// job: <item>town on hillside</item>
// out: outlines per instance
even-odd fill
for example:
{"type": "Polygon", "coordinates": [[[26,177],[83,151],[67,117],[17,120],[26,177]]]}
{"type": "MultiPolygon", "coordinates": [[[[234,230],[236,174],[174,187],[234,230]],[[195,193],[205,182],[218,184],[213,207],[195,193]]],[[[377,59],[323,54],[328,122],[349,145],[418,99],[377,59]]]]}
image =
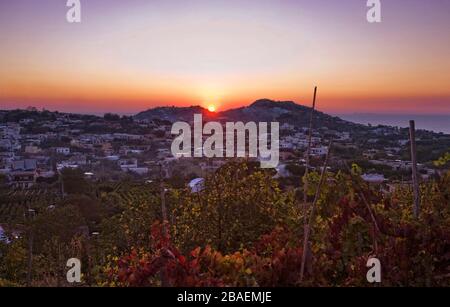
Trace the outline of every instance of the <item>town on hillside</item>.
{"type": "MultiPolygon", "coordinates": [[[[145,182],[159,177],[182,179],[181,185],[188,185],[191,180],[201,178],[215,171],[228,162],[230,158],[181,158],[173,156],[170,149],[174,137],[171,133],[172,121],[162,118],[140,116],[132,117],[106,114],[102,117],[45,111],[30,108],[26,110],[2,111],[0,115],[0,172],[3,184],[8,186],[11,191],[38,188],[44,186],[49,186],[58,181],[59,174],[66,169],[79,170],[88,179],[94,181],[119,181],[125,178],[145,182]]],[[[312,131],[309,166],[312,170],[321,168],[323,159],[328,153],[329,140],[334,141],[329,167],[336,169],[342,168],[342,162],[355,163],[362,168],[362,179],[371,184],[377,185],[387,192],[399,185],[409,184],[411,180],[411,161],[408,129],[384,126],[366,126],[347,123],[336,118],[326,124],[321,123],[320,119],[326,115],[317,112],[317,122],[312,131]]],[[[284,117],[286,121],[280,120],[280,161],[275,174],[285,188],[289,189],[297,185],[306,168],[306,154],[309,141],[309,126],[307,121],[300,122],[284,117]]],[[[435,162],[450,148],[450,136],[426,131],[417,131],[418,169],[421,181],[444,172],[435,162]]],[[[280,113],[276,105],[268,111],[276,114],[280,113]]],[[[226,120],[227,116],[223,116],[217,120],[226,120]]],[[[165,112],[174,113],[169,107],[165,112]]]]}

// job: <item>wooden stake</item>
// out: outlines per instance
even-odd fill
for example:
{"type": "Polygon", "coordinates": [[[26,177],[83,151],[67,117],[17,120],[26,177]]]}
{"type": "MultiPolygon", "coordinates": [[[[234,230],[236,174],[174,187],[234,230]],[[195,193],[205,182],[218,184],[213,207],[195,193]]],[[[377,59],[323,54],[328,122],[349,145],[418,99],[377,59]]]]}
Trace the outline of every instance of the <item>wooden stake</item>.
{"type": "Polygon", "coordinates": [[[419,184],[417,172],[417,162],[416,149],[415,126],[415,121],[411,119],[410,124],[410,137],[411,151],[412,173],[412,178],[414,197],[414,209],[413,207],[415,219],[419,217],[420,209],[420,197],[419,184]]]}
{"type": "Polygon", "coordinates": [[[167,233],[166,230],[166,225],[165,225],[168,221],[167,208],[166,209],[165,193],[166,193],[164,185],[163,168],[162,164],[159,165],[160,169],[160,189],[161,205],[162,217],[164,225],[164,229],[165,234],[167,233]]]}
{"type": "Polygon", "coordinates": [[[315,109],[316,104],[317,90],[317,85],[314,90],[313,103],[312,110],[311,108],[308,136],[308,144],[306,156],[306,167],[304,177],[305,182],[304,183],[304,206],[306,209],[307,200],[308,178],[310,160],[310,156],[312,140],[312,139],[313,117],[315,109]]]}
{"type": "Polygon", "coordinates": [[[33,256],[33,250],[34,234],[33,223],[35,211],[34,210],[30,208],[30,204],[28,204],[28,209],[27,213],[29,226],[28,233],[29,236],[28,241],[28,251],[27,280],[27,287],[31,287],[32,283],[32,278],[33,256]]]}
{"type": "MultiPolygon", "coordinates": [[[[304,191],[303,200],[303,206],[302,210],[304,214],[304,247],[306,240],[305,242],[306,233],[310,230],[306,229],[308,228],[307,203],[308,197],[307,193],[308,189],[308,178],[310,163],[310,157],[312,141],[312,133],[314,113],[316,104],[317,90],[317,85],[314,89],[313,102],[310,114],[309,126],[308,135],[308,144],[306,154],[306,158],[304,178],[304,183],[303,187],[304,191]]],[[[304,248],[302,259],[301,276],[301,280],[303,279],[305,262],[306,262],[306,254],[307,246],[306,249],[304,248]]]]}
{"type": "Polygon", "coordinates": [[[319,184],[317,188],[314,200],[309,217],[308,223],[305,225],[305,229],[303,245],[302,260],[301,265],[300,282],[304,281],[303,280],[304,274],[305,269],[306,259],[308,252],[309,238],[312,224],[314,220],[317,203],[319,200],[321,193],[321,189],[325,179],[326,172],[328,167],[329,159],[333,143],[333,141],[330,141],[324,165],[322,170],[319,184]]]}
{"type": "Polygon", "coordinates": [[[381,232],[377,221],[369,203],[365,195],[363,189],[364,191],[363,186],[359,183],[358,179],[352,174],[352,171],[348,165],[346,161],[343,162],[343,163],[347,171],[348,171],[353,185],[358,186],[360,191],[361,192],[357,193],[361,198],[370,215],[373,225],[373,234],[374,236],[373,249],[376,255],[378,254],[378,246],[377,235],[381,232]]]}
{"type": "MultiPolygon", "coordinates": [[[[160,171],[160,185],[161,207],[163,223],[162,225],[163,227],[163,233],[165,237],[168,235],[168,231],[167,227],[168,221],[166,205],[165,198],[165,189],[164,184],[163,169],[163,165],[159,163],[160,171]]],[[[167,279],[167,271],[165,266],[164,265],[161,269],[160,273],[161,285],[162,287],[166,287],[170,286],[170,285],[167,279]]],[[[166,248],[165,246],[164,249],[166,248]]]]}

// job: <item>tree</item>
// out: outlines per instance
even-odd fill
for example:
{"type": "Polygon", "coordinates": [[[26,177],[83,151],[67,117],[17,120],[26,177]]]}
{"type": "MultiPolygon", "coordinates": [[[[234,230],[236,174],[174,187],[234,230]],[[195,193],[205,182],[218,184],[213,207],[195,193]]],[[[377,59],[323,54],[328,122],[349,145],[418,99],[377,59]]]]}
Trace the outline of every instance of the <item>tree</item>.
{"type": "Polygon", "coordinates": [[[449,165],[450,163],[450,152],[448,152],[440,158],[434,162],[434,164],[436,167],[440,167],[442,168],[449,165]]]}
{"type": "Polygon", "coordinates": [[[105,115],[104,113],[104,119],[107,121],[112,121],[112,122],[116,121],[120,121],[120,119],[121,119],[119,115],[110,113],[106,113],[105,115]]]}
{"type": "Polygon", "coordinates": [[[27,264],[27,251],[24,246],[25,245],[23,240],[17,240],[7,245],[7,244],[0,242],[0,287],[3,282],[5,285],[14,284],[23,284],[25,280],[26,276],[27,264]]]}
{"type": "Polygon", "coordinates": [[[183,246],[183,250],[188,250],[198,245],[203,246],[209,244],[220,251],[226,252],[238,250],[242,246],[249,246],[262,235],[270,231],[278,225],[291,224],[297,221],[298,213],[294,204],[294,197],[292,193],[284,194],[279,188],[271,173],[252,169],[252,165],[244,163],[231,163],[218,170],[216,174],[206,179],[205,188],[202,192],[196,193],[186,190],[182,193],[173,210],[173,214],[176,220],[173,229],[174,238],[179,245],[183,246]]]}
{"type": "Polygon", "coordinates": [[[87,231],[86,224],[77,207],[69,205],[52,208],[39,212],[34,220],[30,223],[31,231],[24,235],[23,239],[28,243],[29,235],[32,235],[33,245],[33,284],[45,286],[60,286],[64,280],[64,272],[67,259],[84,256],[82,252],[81,238],[85,236],[87,231]]]}
{"type": "Polygon", "coordinates": [[[64,168],[61,172],[63,188],[65,193],[70,194],[88,194],[90,191],[90,185],[86,180],[82,171],[78,169],[74,169],[64,168]]]}

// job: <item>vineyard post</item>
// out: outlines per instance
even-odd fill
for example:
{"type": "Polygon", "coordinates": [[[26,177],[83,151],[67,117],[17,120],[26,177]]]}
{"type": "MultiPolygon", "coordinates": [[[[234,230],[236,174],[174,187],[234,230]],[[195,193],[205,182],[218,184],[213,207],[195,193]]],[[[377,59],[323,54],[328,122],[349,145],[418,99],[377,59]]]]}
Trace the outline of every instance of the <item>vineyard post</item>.
{"type": "Polygon", "coordinates": [[[222,250],[223,245],[222,240],[222,235],[223,229],[222,231],[223,215],[223,211],[222,192],[220,186],[217,182],[216,177],[212,177],[213,182],[214,180],[215,189],[218,193],[219,198],[218,215],[219,215],[218,220],[218,230],[219,246],[219,250],[222,250]]]}
{"type": "Polygon", "coordinates": [[[304,206],[306,209],[307,198],[308,180],[308,176],[310,160],[310,155],[312,140],[312,139],[313,117],[315,109],[316,103],[317,89],[317,85],[314,90],[313,103],[313,105],[311,109],[309,125],[308,138],[308,145],[306,155],[306,165],[304,177],[304,206]]]}
{"type": "MultiPolygon", "coordinates": [[[[304,181],[303,189],[304,189],[303,199],[303,203],[304,221],[304,234],[306,238],[308,220],[307,213],[307,201],[308,179],[310,160],[310,156],[312,141],[312,133],[314,113],[316,104],[317,90],[317,85],[314,89],[313,102],[310,114],[309,124],[308,137],[308,142],[305,160],[306,160],[305,166],[304,181]]],[[[302,262],[302,267],[301,280],[303,277],[304,265],[302,262]]],[[[306,253],[305,256],[306,257],[306,253]]]]}
{"type": "Polygon", "coordinates": [[[159,165],[160,169],[160,180],[161,206],[163,222],[164,231],[166,234],[166,227],[165,223],[169,222],[168,221],[166,204],[165,197],[165,190],[163,176],[163,168],[162,164],[159,165]]]}
{"type": "Polygon", "coordinates": [[[414,196],[414,214],[415,218],[419,218],[420,206],[420,198],[419,185],[417,171],[416,141],[415,134],[415,121],[411,119],[410,124],[410,141],[411,151],[412,173],[412,180],[414,196]]]}
{"type": "Polygon", "coordinates": [[[343,163],[345,167],[345,169],[349,172],[352,184],[356,186],[360,189],[360,193],[357,193],[361,198],[370,215],[373,225],[373,231],[374,239],[373,237],[374,250],[377,255],[378,253],[378,249],[377,234],[381,232],[373,211],[371,208],[369,203],[363,191],[363,187],[355,177],[352,172],[352,171],[345,160],[343,163]]]}
{"type": "Polygon", "coordinates": [[[33,253],[33,245],[34,237],[33,226],[32,222],[34,218],[35,211],[33,209],[29,208],[28,207],[28,212],[27,210],[29,221],[28,219],[29,227],[28,250],[28,258],[27,279],[27,287],[30,287],[32,282],[32,273],[33,253]]]}
{"type": "Polygon", "coordinates": [[[333,143],[332,139],[329,144],[328,150],[322,171],[318,187],[317,187],[315,196],[307,224],[305,224],[305,230],[303,244],[302,260],[301,264],[300,281],[302,283],[304,275],[307,253],[308,255],[309,235],[310,237],[311,228],[314,218],[315,214],[315,210],[320,197],[322,188],[327,170],[332,147],[333,143]]]}
{"type": "MultiPolygon", "coordinates": [[[[165,190],[163,178],[163,165],[159,163],[160,178],[161,202],[161,206],[163,222],[162,225],[165,238],[168,234],[167,224],[168,222],[167,212],[165,200],[165,190]]],[[[168,287],[169,283],[167,279],[167,271],[164,265],[161,269],[160,273],[161,285],[163,287],[168,287]]]]}
{"type": "Polygon", "coordinates": [[[54,164],[54,168],[53,168],[56,174],[57,172],[58,176],[58,179],[59,191],[61,194],[61,198],[64,199],[65,199],[65,189],[63,177],[62,170],[63,169],[59,170],[57,169],[57,165],[54,151],[52,151],[51,158],[54,164]]]}

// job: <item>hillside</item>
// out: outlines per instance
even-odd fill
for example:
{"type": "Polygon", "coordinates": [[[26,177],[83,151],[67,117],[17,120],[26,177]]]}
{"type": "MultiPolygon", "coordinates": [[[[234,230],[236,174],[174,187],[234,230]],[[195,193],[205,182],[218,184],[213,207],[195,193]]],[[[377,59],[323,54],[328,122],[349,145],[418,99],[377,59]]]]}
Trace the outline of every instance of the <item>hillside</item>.
{"type": "MultiPolygon", "coordinates": [[[[248,106],[219,112],[214,116],[205,109],[198,106],[178,108],[176,107],[161,107],[147,110],[136,115],[135,118],[139,120],[165,119],[172,122],[179,121],[192,121],[194,114],[202,113],[205,116],[218,121],[231,121],[235,122],[240,121],[247,122],[251,121],[260,122],[280,122],[281,125],[286,124],[290,124],[299,127],[308,127],[311,108],[289,101],[275,101],[267,99],[261,99],[248,106]]],[[[352,123],[330,115],[315,110],[314,115],[314,123],[315,127],[326,127],[330,129],[341,131],[346,131],[355,127],[362,128],[366,126],[352,123]]]]}
{"type": "Polygon", "coordinates": [[[140,120],[153,120],[157,119],[160,120],[164,120],[172,122],[181,121],[187,121],[187,122],[192,120],[195,114],[205,114],[209,112],[207,110],[199,106],[192,106],[190,107],[159,107],[147,110],[140,113],[134,116],[135,119],[140,120]]]}

